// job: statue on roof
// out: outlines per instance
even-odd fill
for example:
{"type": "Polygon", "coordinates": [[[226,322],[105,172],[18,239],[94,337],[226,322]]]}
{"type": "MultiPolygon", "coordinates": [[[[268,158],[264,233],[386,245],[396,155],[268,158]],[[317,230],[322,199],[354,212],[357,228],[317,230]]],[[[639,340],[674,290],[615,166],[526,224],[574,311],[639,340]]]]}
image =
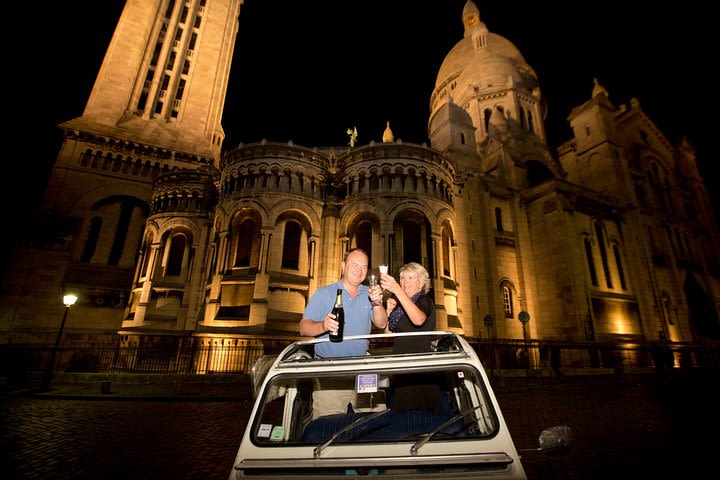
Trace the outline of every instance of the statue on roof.
{"type": "Polygon", "coordinates": [[[358,134],[357,129],[356,127],[351,128],[353,129],[349,128],[347,130],[347,134],[350,135],[350,139],[349,143],[350,147],[354,147],[355,143],[356,143],[358,134]]]}

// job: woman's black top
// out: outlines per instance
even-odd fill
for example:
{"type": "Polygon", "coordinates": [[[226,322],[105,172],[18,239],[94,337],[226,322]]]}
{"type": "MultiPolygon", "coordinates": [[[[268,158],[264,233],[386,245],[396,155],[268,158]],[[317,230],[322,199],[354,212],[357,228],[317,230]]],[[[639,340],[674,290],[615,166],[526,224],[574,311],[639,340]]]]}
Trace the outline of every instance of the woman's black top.
{"type": "MultiPolygon", "coordinates": [[[[426,315],[426,319],[424,323],[419,326],[412,323],[407,314],[403,310],[401,315],[397,322],[396,328],[393,332],[408,332],[431,331],[436,330],[436,319],[434,311],[434,304],[431,298],[425,293],[421,293],[415,301],[415,305],[426,315]]],[[[422,337],[410,337],[408,338],[395,339],[394,348],[394,353],[408,353],[425,352],[430,351],[430,340],[422,337]]],[[[401,308],[399,301],[397,308],[401,308]]]]}

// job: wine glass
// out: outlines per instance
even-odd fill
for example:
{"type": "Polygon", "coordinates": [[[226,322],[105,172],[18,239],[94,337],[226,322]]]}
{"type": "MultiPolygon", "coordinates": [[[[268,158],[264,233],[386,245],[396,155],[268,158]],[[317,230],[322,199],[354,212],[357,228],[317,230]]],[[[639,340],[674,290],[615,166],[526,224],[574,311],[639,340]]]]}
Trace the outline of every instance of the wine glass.
{"type": "MultiPolygon", "coordinates": [[[[379,275],[378,275],[373,272],[368,275],[368,282],[370,289],[371,289],[379,284],[379,275]]],[[[371,296],[369,294],[371,302],[375,307],[376,305],[371,296]]]]}
{"type": "MultiPolygon", "coordinates": [[[[379,272],[378,277],[378,284],[380,281],[380,277],[381,279],[382,274],[387,274],[388,272],[388,265],[386,264],[380,264],[378,267],[379,272]]],[[[384,288],[383,291],[384,292],[385,292],[384,288]]]]}

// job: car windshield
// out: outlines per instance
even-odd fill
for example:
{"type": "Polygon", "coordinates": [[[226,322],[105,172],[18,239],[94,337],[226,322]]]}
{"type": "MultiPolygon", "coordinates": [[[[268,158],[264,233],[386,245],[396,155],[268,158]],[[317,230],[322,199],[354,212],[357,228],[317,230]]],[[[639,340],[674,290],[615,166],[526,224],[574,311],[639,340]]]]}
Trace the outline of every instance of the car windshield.
{"type": "Polygon", "coordinates": [[[461,439],[479,439],[494,436],[499,425],[482,377],[475,367],[464,362],[451,365],[388,369],[370,365],[326,373],[312,369],[306,373],[281,374],[271,379],[264,391],[252,429],[252,438],[255,445],[271,447],[294,445],[307,445],[316,448],[328,444],[407,442],[412,445],[419,441],[439,441],[461,439]],[[357,421],[372,416],[368,421],[357,421]],[[379,412],[388,412],[382,415],[375,415],[379,412]]]}

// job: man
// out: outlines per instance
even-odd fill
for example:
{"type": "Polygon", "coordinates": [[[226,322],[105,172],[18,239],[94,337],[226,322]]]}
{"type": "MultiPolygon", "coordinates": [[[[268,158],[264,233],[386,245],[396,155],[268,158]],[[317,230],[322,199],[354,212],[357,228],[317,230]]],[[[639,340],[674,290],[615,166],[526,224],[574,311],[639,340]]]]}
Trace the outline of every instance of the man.
{"type": "MultiPolygon", "coordinates": [[[[332,313],[337,289],[342,289],[345,318],[344,337],[355,335],[369,334],[371,330],[371,322],[380,329],[384,329],[387,323],[387,314],[382,305],[382,287],[376,286],[369,289],[362,284],[367,274],[368,264],[368,256],[361,248],[354,248],[345,253],[341,267],[343,276],[338,282],[318,288],[309,300],[299,325],[300,335],[316,337],[327,335],[331,331],[337,331],[338,323],[332,313]]],[[[316,356],[322,357],[361,356],[367,354],[368,340],[345,340],[337,343],[329,342],[316,345],[316,356]]]]}
{"type": "MultiPolygon", "coordinates": [[[[371,322],[380,329],[384,329],[387,323],[387,314],[382,305],[382,287],[377,285],[369,289],[362,284],[367,274],[368,264],[368,256],[362,249],[354,248],[345,253],[341,266],[342,276],[338,282],[318,288],[309,300],[299,325],[300,335],[314,337],[327,336],[329,331],[337,331],[338,323],[332,313],[337,290],[341,288],[345,316],[344,337],[355,335],[369,334],[371,330],[371,322]]],[[[318,378],[312,395],[313,401],[313,419],[323,416],[348,412],[348,406],[355,407],[357,403],[354,380],[342,377],[318,378]]],[[[345,340],[340,342],[326,342],[315,345],[315,355],[322,358],[329,357],[362,356],[367,354],[368,340],[345,340]]]]}

